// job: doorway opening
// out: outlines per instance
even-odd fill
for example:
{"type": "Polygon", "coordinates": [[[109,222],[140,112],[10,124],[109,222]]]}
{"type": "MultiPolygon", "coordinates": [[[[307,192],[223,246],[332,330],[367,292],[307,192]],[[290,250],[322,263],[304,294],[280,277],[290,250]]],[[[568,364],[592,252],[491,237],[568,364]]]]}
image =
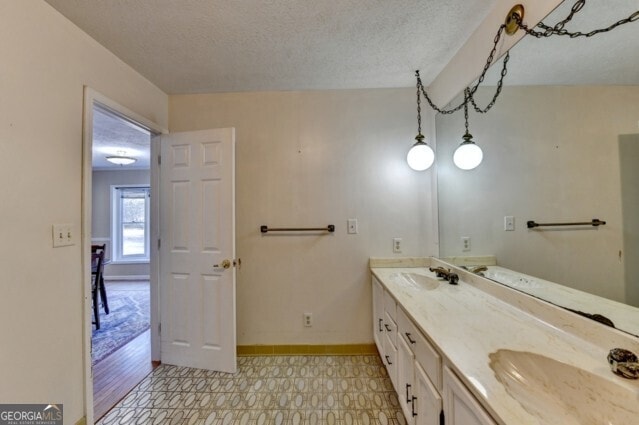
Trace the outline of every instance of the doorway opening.
{"type": "Polygon", "coordinates": [[[157,321],[157,303],[151,301],[157,296],[157,275],[153,272],[157,254],[151,243],[156,226],[154,208],[158,208],[152,197],[153,180],[157,171],[152,161],[154,149],[152,139],[160,132],[157,126],[87,88],[85,94],[83,184],[83,267],[85,275],[85,383],[86,417],[88,424],[99,420],[160,363],[151,360],[159,357],[153,349],[157,336],[150,330],[157,321]]]}
{"type": "Polygon", "coordinates": [[[637,165],[639,161],[639,134],[619,135],[620,168],[623,229],[623,254],[620,250],[619,259],[624,259],[625,285],[625,303],[639,307],[639,264],[631,259],[639,257],[639,190],[636,183],[639,176],[637,165]]]}
{"type": "Polygon", "coordinates": [[[94,299],[97,304],[93,317],[92,342],[93,391],[95,419],[99,419],[109,410],[152,370],[151,357],[150,324],[150,161],[151,135],[149,131],[95,103],[93,110],[92,165],[92,211],[91,246],[105,251],[100,272],[100,282],[95,282],[97,273],[93,276],[92,291],[100,289],[94,299]]]}

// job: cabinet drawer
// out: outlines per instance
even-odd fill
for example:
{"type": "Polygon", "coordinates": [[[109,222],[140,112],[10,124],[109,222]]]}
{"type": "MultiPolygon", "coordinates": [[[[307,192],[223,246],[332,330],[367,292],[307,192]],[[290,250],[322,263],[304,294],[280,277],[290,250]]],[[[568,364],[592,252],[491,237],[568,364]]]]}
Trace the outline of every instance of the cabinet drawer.
{"type": "Polygon", "coordinates": [[[395,299],[390,295],[388,291],[384,291],[384,309],[386,312],[395,323],[397,322],[397,305],[395,299]]]}
{"type": "Polygon", "coordinates": [[[385,332],[387,337],[392,343],[395,348],[397,348],[397,326],[396,322],[390,316],[387,311],[385,314],[384,327],[385,332]]]}
{"type": "Polygon", "coordinates": [[[412,321],[400,307],[397,311],[398,320],[397,322],[398,332],[401,336],[408,344],[415,356],[416,362],[420,364],[428,376],[431,381],[438,390],[442,392],[442,364],[440,355],[438,353],[427,340],[412,321]]]}

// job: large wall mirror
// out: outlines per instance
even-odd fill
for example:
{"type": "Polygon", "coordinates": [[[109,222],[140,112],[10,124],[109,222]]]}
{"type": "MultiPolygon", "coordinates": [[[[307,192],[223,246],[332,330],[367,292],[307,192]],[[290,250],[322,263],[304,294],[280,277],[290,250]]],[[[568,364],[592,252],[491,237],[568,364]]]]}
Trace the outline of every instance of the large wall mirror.
{"type": "MultiPolygon", "coordinates": [[[[485,115],[470,110],[469,129],[475,142],[483,149],[484,159],[478,168],[468,171],[457,169],[452,161],[453,152],[460,143],[465,130],[463,113],[436,116],[440,245],[440,256],[445,258],[494,256],[497,266],[520,273],[518,279],[507,277],[516,288],[576,311],[607,316],[620,329],[639,336],[639,22],[633,22],[592,38],[553,37],[540,40],[529,35],[513,47],[503,90],[494,108],[485,115]],[[543,223],[587,222],[596,218],[607,223],[597,227],[589,225],[527,228],[527,220],[543,223]],[[514,230],[505,230],[505,217],[514,217],[514,230]],[[463,238],[469,238],[469,246],[464,247],[463,238]],[[584,292],[597,297],[582,296],[584,292]]],[[[567,28],[585,31],[604,27],[637,11],[637,0],[590,1],[567,28]]],[[[574,1],[568,0],[543,21],[552,25],[567,15],[574,1]]],[[[489,84],[479,90],[476,97],[482,107],[492,98],[495,88],[489,84]]],[[[501,70],[501,61],[492,67],[488,80],[495,84],[501,70]]]]}

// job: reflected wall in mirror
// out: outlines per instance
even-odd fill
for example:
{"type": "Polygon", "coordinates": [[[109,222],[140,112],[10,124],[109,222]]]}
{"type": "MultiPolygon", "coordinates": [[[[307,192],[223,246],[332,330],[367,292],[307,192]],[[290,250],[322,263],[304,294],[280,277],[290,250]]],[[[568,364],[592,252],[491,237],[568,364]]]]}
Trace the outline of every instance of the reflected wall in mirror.
{"type": "MultiPolygon", "coordinates": [[[[436,117],[440,245],[440,257],[494,255],[498,265],[532,276],[639,308],[639,21],[589,39],[570,39],[563,37],[536,39],[528,36],[512,49],[508,73],[502,93],[492,110],[482,116],[470,111],[469,126],[475,142],[484,150],[484,163],[470,172],[457,169],[452,162],[453,151],[460,144],[464,129],[463,113],[436,117]],[[604,226],[577,226],[528,229],[525,222],[532,220],[542,223],[591,221],[594,217],[606,221],[604,226]],[[505,231],[505,217],[514,217],[515,230],[505,231]],[[465,251],[461,240],[470,237],[470,250],[465,251]]],[[[637,11],[637,0],[614,0],[610,2],[589,2],[572,25],[578,30],[600,28],[637,11]]],[[[612,319],[618,327],[639,336],[639,309],[627,309],[625,314],[633,317],[612,319]]],[[[583,305],[577,292],[563,291],[562,297],[575,297],[575,303],[568,301],[563,306],[590,313],[600,313],[597,305],[583,305]]],[[[574,2],[568,1],[543,21],[551,25],[564,17],[574,2]]],[[[495,87],[483,87],[475,95],[481,106],[491,99],[495,87]]],[[[499,62],[490,73],[497,74],[501,66],[499,62]]],[[[545,298],[542,290],[533,295],[545,298]]]]}

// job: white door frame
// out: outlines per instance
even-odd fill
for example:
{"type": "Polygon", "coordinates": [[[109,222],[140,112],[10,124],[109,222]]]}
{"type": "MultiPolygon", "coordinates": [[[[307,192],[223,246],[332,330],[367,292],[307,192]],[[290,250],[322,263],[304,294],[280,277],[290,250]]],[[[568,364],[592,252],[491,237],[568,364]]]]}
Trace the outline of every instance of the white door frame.
{"type": "MultiPolygon", "coordinates": [[[[82,183],[82,209],[81,238],[83,289],[83,321],[84,396],[86,424],[94,424],[93,397],[93,383],[91,349],[92,323],[86,319],[92,315],[91,279],[90,268],[91,257],[89,250],[91,243],[92,219],[92,156],[93,134],[93,109],[96,104],[113,112],[124,119],[144,128],[155,135],[168,133],[168,130],[121,105],[89,87],[84,86],[83,124],[82,183]]],[[[160,360],[159,315],[159,266],[157,246],[159,231],[159,196],[151,196],[151,237],[150,272],[151,360],[160,360]]],[[[152,135],[151,150],[151,188],[159,187],[159,168],[157,160],[160,148],[152,135]]]]}

